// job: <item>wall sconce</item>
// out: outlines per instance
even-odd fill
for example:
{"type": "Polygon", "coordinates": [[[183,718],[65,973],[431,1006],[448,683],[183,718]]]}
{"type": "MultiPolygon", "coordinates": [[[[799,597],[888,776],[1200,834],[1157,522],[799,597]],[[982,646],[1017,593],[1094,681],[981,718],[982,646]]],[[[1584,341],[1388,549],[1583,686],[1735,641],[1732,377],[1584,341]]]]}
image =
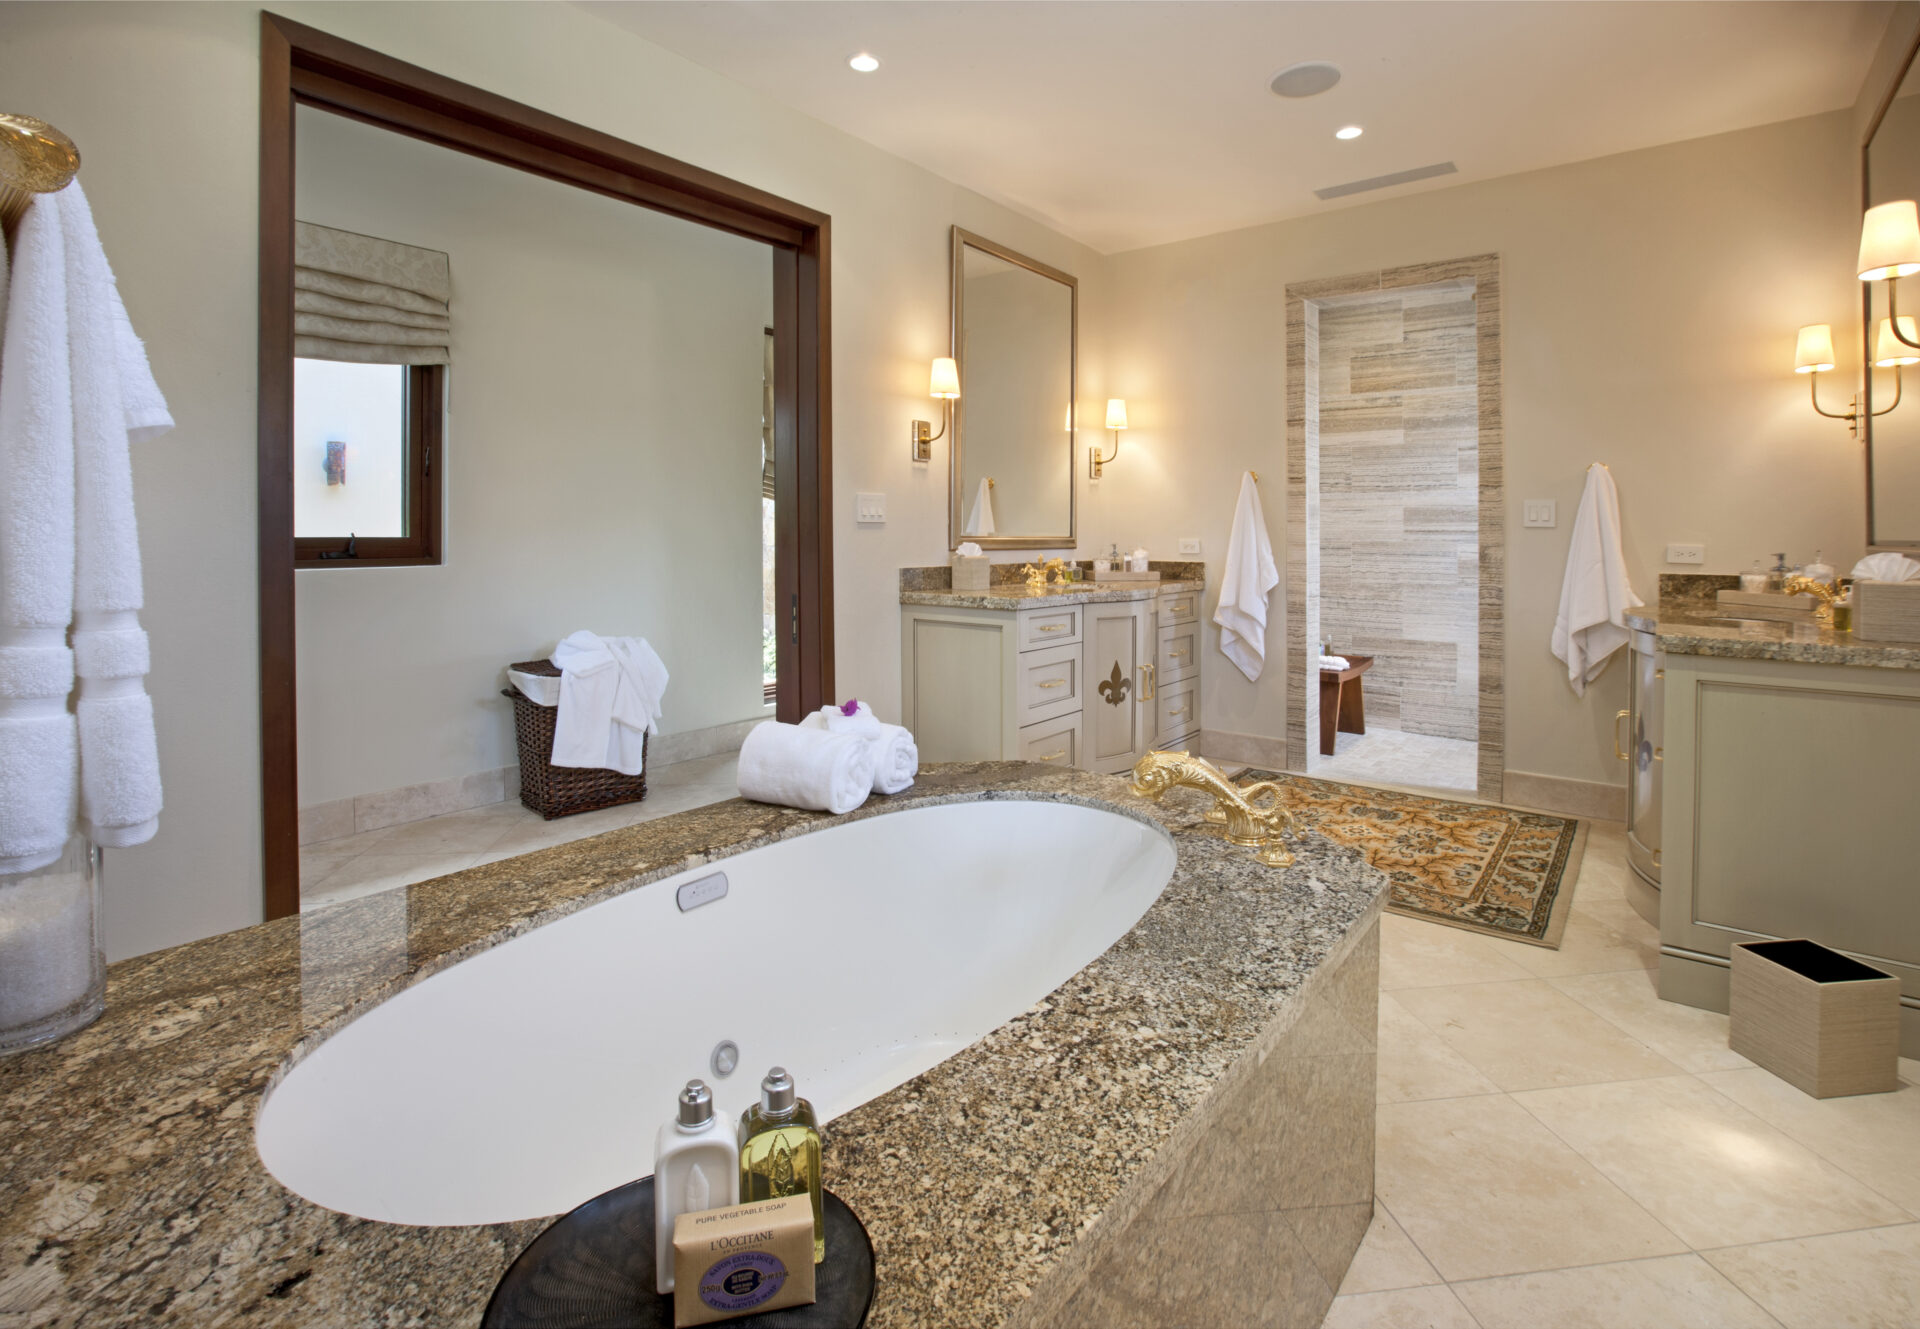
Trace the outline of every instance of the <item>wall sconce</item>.
{"type": "Polygon", "coordinates": [[[1897,314],[1897,281],[1920,272],[1920,211],[1914,200],[1900,200],[1871,207],[1864,212],[1857,270],[1861,282],[1887,281],[1889,319],[1882,322],[1881,343],[1876,346],[1875,364],[1885,364],[1881,351],[1890,328],[1892,339],[1908,347],[1920,349],[1920,335],[1916,335],[1914,319],[1897,314]]]}
{"type": "MultiPolygon", "coordinates": [[[[1858,395],[1851,399],[1845,412],[1829,412],[1819,406],[1817,392],[1817,376],[1835,368],[1835,359],[1830,325],[1820,324],[1800,327],[1796,343],[1795,372],[1809,376],[1811,402],[1816,413],[1824,417],[1846,421],[1853,436],[1858,437],[1862,418],[1858,395]]],[[[1897,328],[1893,319],[1881,319],[1872,366],[1895,369],[1896,390],[1894,398],[1886,407],[1871,412],[1876,417],[1886,414],[1900,404],[1902,389],[1901,366],[1920,362],[1920,355],[1912,355],[1909,348],[1920,349],[1920,340],[1910,340],[1917,330],[1913,316],[1899,316],[1897,328]]]]}
{"type": "Polygon", "coordinates": [[[1104,465],[1117,457],[1120,443],[1119,432],[1128,428],[1126,404],[1125,399],[1108,399],[1105,427],[1114,433],[1113,453],[1103,459],[1099,454],[1099,448],[1095,446],[1089,449],[1089,478],[1097,479],[1102,476],[1104,465]]]}
{"type": "Polygon", "coordinates": [[[931,462],[931,444],[945,434],[951,423],[951,402],[961,396],[956,360],[942,356],[931,361],[929,393],[931,397],[943,400],[943,422],[939,433],[933,433],[931,423],[920,420],[912,420],[911,433],[912,455],[915,462],[931,462]]]}

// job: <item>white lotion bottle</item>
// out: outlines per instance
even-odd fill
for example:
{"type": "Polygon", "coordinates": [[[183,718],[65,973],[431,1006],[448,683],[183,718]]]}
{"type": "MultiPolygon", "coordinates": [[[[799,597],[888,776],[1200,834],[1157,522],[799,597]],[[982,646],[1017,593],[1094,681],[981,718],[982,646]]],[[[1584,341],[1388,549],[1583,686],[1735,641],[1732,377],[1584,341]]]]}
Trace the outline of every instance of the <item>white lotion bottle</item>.
{"type": "Polygon", "coordinates": [[[678,1214],[731,1206],[738,1203],[739,1177],[738,1148],[731,1130],[723,1128],[714,1115],[711,1091],[701,1080],[690,1080],[678,1097],[677,1118],[660,1126],[656,1139],[654,1182],[657,1291],[664,1295],[674,1292],[673,1229],[678,1214]]]}

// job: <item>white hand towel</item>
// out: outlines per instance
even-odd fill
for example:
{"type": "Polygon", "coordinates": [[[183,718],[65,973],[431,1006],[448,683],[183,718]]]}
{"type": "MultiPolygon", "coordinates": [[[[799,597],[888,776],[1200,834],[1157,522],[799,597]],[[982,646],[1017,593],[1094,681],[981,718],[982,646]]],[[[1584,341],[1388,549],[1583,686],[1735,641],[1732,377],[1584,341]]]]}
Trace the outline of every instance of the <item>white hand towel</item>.
{"type": "Polygon", "coordinates": [[[1257,487],[1250,472],[1243,477],[1225,561],[1220,598],[1212,620],[1221,628],[1219,649],[1251,681],[1257,681],[1263,671],[1268,596],[1279,581],[1257,487]]]}
{"type": "Polygon", "coordinates": [[[644,735],[655,732],[669,675],[663,663],[644,638],[602,638],[589,631],[571,633],[556,648],[549,659],[562,673],[551,763],[556,766],[615,770],[628,776],[644,773],[644,735]]]}
{"type": "Polygon", "coordinates": [[[1625,610],[1644,604],[1629,585],[1622,544],[1618,492],[1609,470],[1597,462],[1590,467],[1572,531],[1559,608],[1551,639],[1551,652],[1567,665],[1569,681],[1577,697],[1584,694],[1585,686],[1599,676],[1608,658],[1630,640],[1624,621],[1625,610]]]}
{"type": "Polygon", "coordinates": [[[769,721],[752,728],[742,746],[738,764],[738,788],[741,796],[750,800],[844,815],[860,806],[874,789],[873,756],[869,743],[856,736],[769,721]]]}
{"type": "Polygon", "coordinates": [[[1337,672],[1342,671],[1350,667],[1350,662],[1344,657],[1322,655],[1319,661],[1319,666],[1321,670],[1337,672]]]}
{"type": "Polygon", "coordinates": [[[857,701],[855,715],[848,717],[841,707],[830,705],[803,718],[800,727],[850,735],[868,743],[874,762],[873,792],[892,795],[911,787],[918,769],[917,744],[911,732],[902,726],[881,722],[866,703],[857,701]]]}
{"type": "Polygon", "coordinates": [[[1889,551],[1863,557],[1854,567],[1850,575],[1856,580],[1870,580],[1888,582],[1902,582],[1920,578],[1920,562],[1898,553],[1889,551]]]}
{"type": "Polygon", "coordinates": [[[963,534],[971,536],[993,536],[995,532],[991,493],[991,482],[987,479],[982,479],[977,486],[977,492],[967,518],[963,534]]]}
{"type": "Polygon", "coordinates": [[[107,847],[125,847],[148,841],[157,832],[162,795],[153,712],[142,682],[150,667],[147,637],[137,620],[143,596],[129,444],[163,433],[174,425],[125,311],[83,193],[77,181],[54,196],[62,225],[68,305],[76,504],[73,645],[79,681],[80,813],[94,842],[107,847]]]}
{"type": "Polygon", "coordinates": [[[72,828],[77,808],[78,730],[67,704],[75,670],[65,634],[73,613],[75,507],[72,392],[63,235],[57,208],[45,197],[30,204],[16,234],[4,343],[0,348],[0,872],[27,872],[57,861],[72,828]]]}

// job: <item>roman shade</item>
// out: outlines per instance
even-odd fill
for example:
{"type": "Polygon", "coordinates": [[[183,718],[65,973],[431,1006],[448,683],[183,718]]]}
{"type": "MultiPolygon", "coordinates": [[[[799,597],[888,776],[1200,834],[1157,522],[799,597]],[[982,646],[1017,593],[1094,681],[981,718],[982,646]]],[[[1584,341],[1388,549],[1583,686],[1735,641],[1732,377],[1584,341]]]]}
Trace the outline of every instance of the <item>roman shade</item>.
{"type": "Polygon", "coordinates": [[[298,221],[296,225],[294,347],[295,357],[377,364],[440,365],[450,364],[450,260],[446,253],[298,221]]]}

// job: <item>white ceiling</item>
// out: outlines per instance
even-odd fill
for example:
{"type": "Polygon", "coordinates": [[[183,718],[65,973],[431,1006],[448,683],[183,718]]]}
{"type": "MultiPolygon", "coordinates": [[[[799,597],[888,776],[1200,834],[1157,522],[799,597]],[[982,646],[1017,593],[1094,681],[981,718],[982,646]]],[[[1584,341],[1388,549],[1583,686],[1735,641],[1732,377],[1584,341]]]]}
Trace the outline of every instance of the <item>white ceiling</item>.
{"type": "Polygon", "coordinates": [[[1891,8],[1886,0],[1803,2],[1731,0],[1425,0],[1370,3],[1263,3],[1160,0],[945,0],[590,0],[592,12],[713,70],[1038,219],[1108,253],[1847,107],[1854,101],[1891,8]],[[1285,101],[1267,90],[1276,71],[1303,59],[1331,59],[1345,72],[1337,88],[1311,99],[1285,101]],[[1459,174],[1322,203],[1313,189],[1452,160],[1459,174]],[[877,73],[854,73],[846,60],[863,49],[883,61],[877,73]],[[1348,122],[1364,125],[1364,137],[1339,143],[1332,131],[1348,122]]]}

